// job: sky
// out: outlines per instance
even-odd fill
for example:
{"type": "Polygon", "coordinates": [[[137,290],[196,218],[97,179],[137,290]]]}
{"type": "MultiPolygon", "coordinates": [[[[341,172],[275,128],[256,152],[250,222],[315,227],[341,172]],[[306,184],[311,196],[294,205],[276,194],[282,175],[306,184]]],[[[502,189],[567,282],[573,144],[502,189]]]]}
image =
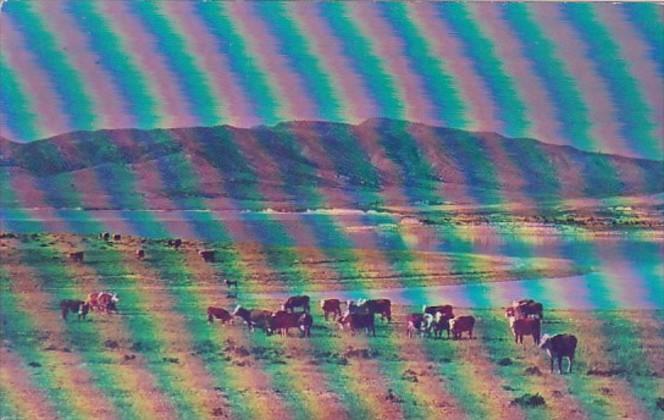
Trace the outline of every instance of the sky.
{"type": "Polygon", "coordinates": [[[664,12],[663,4],[401,3],[160,2],[78,1],[5,2],[0,13],[0,136],[22,143],[76,130],[231,125],[245,127],[291,120],[325,120],[358,123],[370,117],[388,117],[476,131],[491,131],[514,137],[533,137],[550,143],[571,145],[581,149],[653,159],[664,159],[664,12]]]}

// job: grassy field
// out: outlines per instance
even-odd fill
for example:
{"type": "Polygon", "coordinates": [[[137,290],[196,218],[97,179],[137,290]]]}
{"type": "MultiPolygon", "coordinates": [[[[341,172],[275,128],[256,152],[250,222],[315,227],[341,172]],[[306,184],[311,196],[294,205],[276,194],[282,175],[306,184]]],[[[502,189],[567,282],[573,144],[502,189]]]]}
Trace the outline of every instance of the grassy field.
{"type": "MultiPolygon", "coordinates": [[[[288,252],[269,255],[228,248],[222,263],[203,263],[193,245],[177,251],[156,242],[144,243],[149,258],[141,262],[132,255],[140,239],[127,237],[118,245],[76,235],[41,235],[1,239],[0,310],[2,329],[0,364],[0,412],[4,418],[180,418],[203,417],[256,418],[485,418],[661,418],[664,393],[664,317],[663,311],[545,311],[544,332],[571,332],[580,342],[573,374],[550,375],[547,356],[528,341],[524,347],[514,343],[501,309],[457,308],[457,314],[473,314],[478,320],[475,340],[406,338],[404,320],[407,313],[421,309],[396,306],[395,323],[378,325],[377,337],[353,336],[324,321],[318,307],[313,308],[315,323],[311,338],[267,336],[261,331],[251,333],[239,322],[230,326],[207,323],[205,309],[213,304],[231,309],[237,304],[276,310],[282,302],[253,300],[251,292],[267,290],[263,284],[280,280],[260,278],[261,266],[284,271],[292,266],[288,252]],[[57,303],[63,298],[83,298],[89,292],[108,289],[120,293],[119,315],[90,314],[86,321],[61,320],[57,303]],[[226,276],[243,279],[238,297],[232,297],[220,279],[226,276]],[[66,255],[74,249],[87,251],[84,263],[68,263],[66,255]],[[527,394],[542,396],[544,404],[537,407],[518,403],[527,394]]],[[[315,276],[318,259],[291,269],[295,276],[315,276]]],[[[352,280],[363,286],[361,277],[352,280]]]]}

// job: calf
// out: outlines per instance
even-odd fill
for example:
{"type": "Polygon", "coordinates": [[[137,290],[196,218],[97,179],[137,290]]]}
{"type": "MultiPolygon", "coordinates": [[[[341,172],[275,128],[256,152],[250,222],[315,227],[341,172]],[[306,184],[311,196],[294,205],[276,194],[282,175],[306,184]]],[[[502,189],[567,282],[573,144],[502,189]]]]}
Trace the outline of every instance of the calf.
{"type": "Polygon", "coordinates": [[[299,296],[293,296],[288,298],[286,302],[281,306],[284,311],[294,312],[295,308],[301,307],[305,312],[310,312],[310,300],[309,296],[305,295],[299,296]]]}
{"type": "Polygon", "coordinates": [[[533,340],[536,345],[539,345],[540,341],[541,327],[541,320],[537,318],[525,318],[521,319],[515,319],[512,323],[512,330],[515,337],[515,342],[523,345],[523,338],[525,335],[529,335],[533,337],[533,340]]]}
{"type": "Polygon", "coordinates": [[[140,249],[136,250],[136,255],[137,259],[142,260],[145,258],[145,251],[143,249],[140,249]]]}
{"type": "Polygon", "coordinates": [[[60,306],[63,320],[67,320],[68,312],[76,313],[79,320],[84,319],[87,314],[89,310],[89,306],[85,301],[79,300],[65,299],[60,302],[60,306]]]}
{"type": "Polygon", "coordinates": [[[542,338],[539,347],[546,350],[551,360],[550,365],[551,372],[553,373],[554,369],[554,360],[557,360],[558,364],[558,370],[562,375],[562,361],[563,357],[567,357],[569,361],[568,373],[572,373],[572,367],[577,343],[577,339],[574,335],[566,334],[559,334],[552,336],[545,334],[542,338]]]}
{"type": "Polygon", "coordinates": [[[84,253],[83,251],[80,251],[76,252],[72,252],[68,254],[68,256],[71,261],[78,262],[83,262],[84,258],[84,253]]]}
{"type": "Polygon", "coordinates": [[[323,311],[326,322],[328,319],[328,315],[331,314],[333,315],[333,320],[337,320],[341,315],[341,303],[339,299],[325,299],[321,301],[321,308],[323,311]]]}
{"type": "Polygon", "coordinates": [[[449,323],[451,332],[454,339],[458,339],[462,338],[462,332],[468,332],[471,339],[473,338],[472,335],[475,322],[475,318],[472,316],[458,316],[452,319],[451,319],[449,323]]]}
{"type": "Polygon", "coordinates": [[[351,329],[353,336],[356,331],[364,329],[368,336],[370,332],[374,336],[376,335],[375,331],[374,314],[372,313],[365,314],[359,313],[349,313],[338,320],[338,322],[342,330],[346,325],[349,325],[351,329]]]}
{"type": "Polygon", "coordinates": [[[215,251],[213,250],[199,250],[198,253],[203,259],[206,262],[214,262],[215,260],[215,251]]]}
{"type": "Polygon", "coordinates": [[[207,307],[208,321],[211,324],[215,318],[221,320],[222,324],[226,324],[227,322],[232,324],[233,316],[226,310],[222,308],[214,307],[207,307]]]}

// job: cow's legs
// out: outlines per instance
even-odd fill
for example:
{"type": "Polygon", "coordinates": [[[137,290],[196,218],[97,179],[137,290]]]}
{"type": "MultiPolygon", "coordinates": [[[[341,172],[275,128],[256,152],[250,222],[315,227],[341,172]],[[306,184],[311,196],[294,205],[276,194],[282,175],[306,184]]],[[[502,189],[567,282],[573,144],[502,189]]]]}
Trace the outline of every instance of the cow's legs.
{"type": "Polygon", "coordinates": [[[555,357],[551,356],[550,361],[550,370],[552,374],[554,371],[554,358],[555,357]]]}
{"type": "Polygon", "coordinates": [[[569,364],[568,373],[570,373],[572,372],[572,368],[574,356],[573,355],[568,357],[569,361],[569,364]]]}
{"type": "Polygon", "coordinates": [[[558,362],[559,373],[562,374],[563,374],[562,365],[563,356],[561,355],[560,354],[557,358],[558,362]]]}

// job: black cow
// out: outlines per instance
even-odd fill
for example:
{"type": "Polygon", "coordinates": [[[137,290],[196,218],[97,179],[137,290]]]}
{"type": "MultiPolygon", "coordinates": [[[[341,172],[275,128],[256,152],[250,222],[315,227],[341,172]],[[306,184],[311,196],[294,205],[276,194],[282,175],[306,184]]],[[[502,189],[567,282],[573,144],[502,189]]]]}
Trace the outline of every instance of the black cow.
{"type": "Polygon", "coordinates": [[[569,361],[568,373],[571,373],[576,348],[578,341],[574,335],[568,334],[559,334],[552,336],[545,334],[542,338],[539,347],[546,350],[551,360],[550,369],[553,374],[554,368],[554,360],[557,360],[559,371],[562,375],[562,361],[563,357],[567,357],[569,361]]]}
{"type": "Polygon", "coordinates": [[[69,312],[76,313],[79,320],[84,319],[88,313],[90,308],[86,302],[81,300],[65,299],[60,302],[60,306],[63,320],[67,320],[67,316],[69,312]]]}
{"type": "Polygon", "coordinates": [[[375,328],[374,318],[374,314],[372,313],[365,314],[361,313],[347,313],[344,317],[340,318],[338,322],[343,330],[345,325],[350,325],[351,330],[354,336],[356,331],[364,329],[367,333],[367,336],[370,332],[374,336],[376,335],[375,328]]]}

